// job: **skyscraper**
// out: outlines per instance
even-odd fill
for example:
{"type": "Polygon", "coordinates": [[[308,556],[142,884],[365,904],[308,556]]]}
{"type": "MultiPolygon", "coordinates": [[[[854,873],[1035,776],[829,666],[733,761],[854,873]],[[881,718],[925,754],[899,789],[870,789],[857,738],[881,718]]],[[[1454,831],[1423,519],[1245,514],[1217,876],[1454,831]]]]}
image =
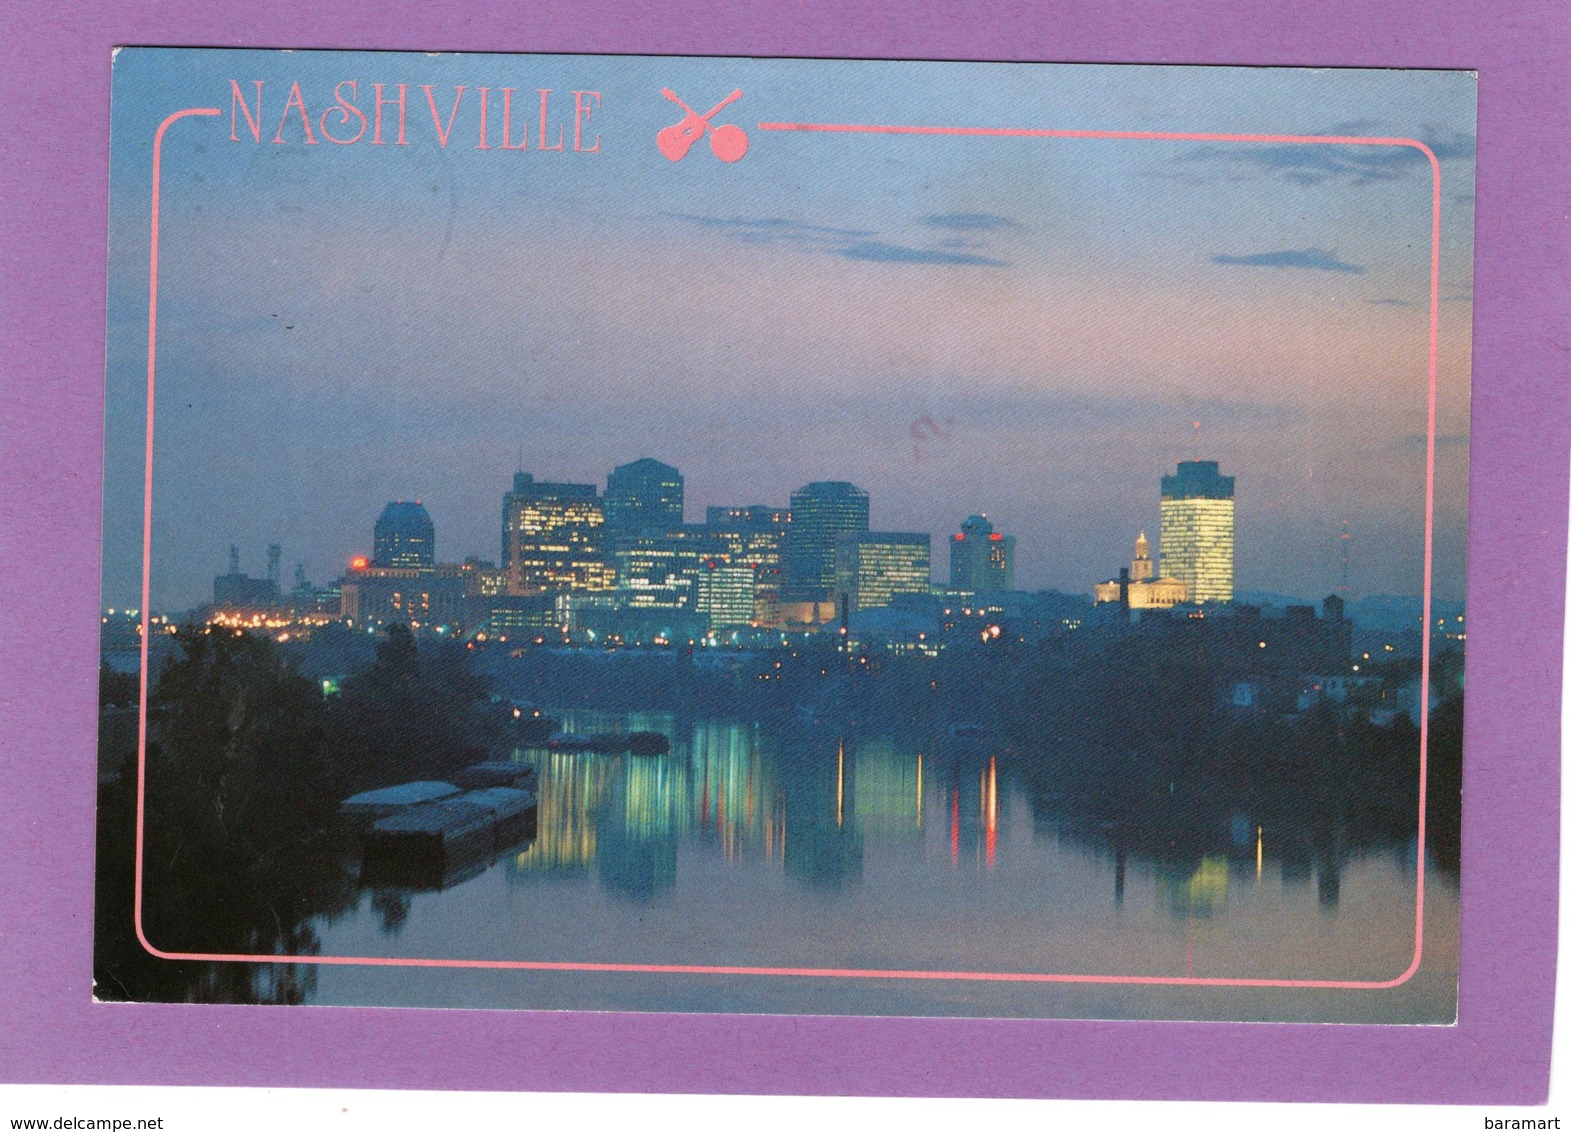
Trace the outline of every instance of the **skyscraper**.
{"type": "Polygon", "coordinates": [[[410,502],[400,500],[388,503],[376,521],[373,534],[373,565],[380,567],[431,569],[435,566],[434,526],[426,510],[418,501],[410,502]]]}
{"type": "Polygon", "coordinates": [[[708,618],[710,627],[716,630],[750,625],[754,621],[757,577],[753,568],[745,565],[728,565],[716,560],[709,560],[696,578],[695,609],[708,618]]]}
{"type": "Polygon", "coordinates": [[[1220,475],[1217,461],[1187,461],[1178,463],[1176,475],[1161,477],[1160,574],[1165,578],[1175,578],[1187,585],[1190,602],[1231,602],[1234,590],[1234,477],[1220,475]]]}
{"type": "Polygon", "coordinates": [[[1014,586],[1014,556],[1015,538],[997,533],[985,515],[971,515],[950,539],[950,588],[957,591],[981,594],[1013,591],[1014,586]]]}
{"type": "Polygon", "coordinates": [[[790,510],[764,505],[751,505],[740,507],[711,506],[707,509],[705,526],[725,544],[725,555],[731,564],[750,566],[755,572],[753,621],[759,625],[771,627],[779,623],[779,600],[782,584],[786,536],[790,522],[790,510]]]}
{"type": "Polygon", "coordinates": [[[508,592],[514,595],[561,590],[598,592],[612,589],[615,573],[606,550],[604,506],[594,485],[535,481],[531,474],[519,473],[514,476],[514,489],[503,496],[503,568],[508,571],[508,592]]]}
{"type": "Polygon", "coordinates": [[[606,522],[614,535],[660,533],[681,527],[684,515],[684,479],[676,468],[651,458],[644,458],[616,468],[609,474],[604,498],[606,522]]]}
{"type": "Polygon", "coordinates": [[[791,521],[786,531],[786,584],[795,590],[826,594],[835,587],[835,555],[837,541],[842,534],[866,532],[869,528],[869,502],[867,494],[853,484],[839,481],[809,483],[791,494],[791,521]]]}
{"type": "Polygon", "coordinates": [[[836,550],[836,597],[846,596],[851,612],[889,606],[892,595],[901,593],[926,594],[930,592],[930,536],[925,533],[859,532],[839,535],[836,550]]]}

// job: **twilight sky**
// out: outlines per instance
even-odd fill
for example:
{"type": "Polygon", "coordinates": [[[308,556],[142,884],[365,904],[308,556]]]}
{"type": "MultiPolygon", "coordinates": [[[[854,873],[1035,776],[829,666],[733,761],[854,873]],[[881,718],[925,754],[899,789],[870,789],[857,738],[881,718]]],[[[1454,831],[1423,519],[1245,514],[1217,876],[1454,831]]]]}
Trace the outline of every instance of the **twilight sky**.
{"type": "Polygon", "coordinates": [[[1214,458],[1237,480],[1238,586],[1317,598],[1340,582],[1342,521],[1351,523],[1350,581],[1355,596],[1421,590],[1431,175],[1413,148],[808,133],[758,130],[759,121],[1416,137],[1442,158],[1442,225],[1435,594],[1460,598],[1464,589],[1475,79],[1452,72],[127,50],[115,62],[111,185],[104,603],[136,604],[140,580],[151,141],[166,114],[199,105],[223,111],[172,125],[163,154],[152,606],[176,612],[206,599],[234,541],[248,573],[261,574],[268,542],[283,543],[286,585],[298,561],[317,584],[336,578],[388,499],[421,498],[433,517],[441,560],[499,556],[501,496],[519,466],[541,478],[603,483],[612,466],[653,455],[685,473],[690,522],[709,504],[778,504],[811,479],[849,479],[869,491],[874,528],[932,532],[936,578],[947,579],[946,534],[978,510],[1018,539],[1017,585],[1083,592],[1125,563],[1140,528],[1156,537],[1159,477],[1181,459],[1214,458]],[[655,134],[681,117],[663,86],[703,113],[737,87],[745,94],[713,119],[747,129],[747,156],[723,164],[701,139],[680,163],[661,156],[655,134]],[[388,100],[406,83],[405,145],[396,145],[398,105],[383,104],[383,146],[360,128],[334,92],[371,119],[377,82],[388,100]],[[502,87],[513,87],[510,141],[526,126],[529,150],[502,151],[502,87]],[[234,79],[256,116],[256,80],[264,80],[258,142],[231,98],[234,79]],[[576,152],[573,90],[600,92],[580,133],[576,152]],[[550,88],[547,145],[539,150],[540,88],[550,88]],[[297,81],[316,145],[288,100],[297,81]],[[488,87],[486,149],[480,149],[480,87],[488,87]]]}

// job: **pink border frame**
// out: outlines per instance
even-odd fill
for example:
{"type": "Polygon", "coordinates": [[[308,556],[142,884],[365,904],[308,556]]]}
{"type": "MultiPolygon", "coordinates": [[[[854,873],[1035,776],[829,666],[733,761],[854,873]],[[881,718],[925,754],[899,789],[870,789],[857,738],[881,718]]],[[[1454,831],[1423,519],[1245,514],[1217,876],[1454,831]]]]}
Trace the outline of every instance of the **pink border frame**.
{"type": "Polygon", "coordinates": [[[134,876],[134,931],[146,952],[162,959],[267,964],[299,964],[777,976],[1057,983],[1080,983],[1388,990],[1406,983],[1419,969],[1423,950],[1433,537],[1441,196],[1441,173],[1437,157],[1427,145],[1415,139],[1338,136],[1053,130],[771,122],[759,122],[760,130],[831,133],[861,133],[992,137],[1232,142],[1250,143],[1407,146],[1425,154],[1433,171],[1427,420],[1423,611],[1415,932],[1413,957],[1405,972],[1390,980],[1313,980],[1171,976],[1078,975],[1017,972],[940,971],[558,962],[554,961],[437,959],[374,957],[262,955],[165,952],[150,943],[142,927],[142,899],[145,811],[154,419],[161,153],[164,136],[171,125],[182,118],[221,116],[219,108],[188,108],[169,115],[159,126],[153,144],[149,293],[147,415],[145,456],[138,734],[138,768],[134,876]]]}

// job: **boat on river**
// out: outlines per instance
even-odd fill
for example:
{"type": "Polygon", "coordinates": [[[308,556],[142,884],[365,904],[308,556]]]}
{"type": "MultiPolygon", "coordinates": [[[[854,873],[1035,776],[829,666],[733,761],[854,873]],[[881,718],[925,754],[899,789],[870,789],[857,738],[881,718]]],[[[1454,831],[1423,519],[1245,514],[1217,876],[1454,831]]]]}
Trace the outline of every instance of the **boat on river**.
{"type": "Polygon", "coordinates": [[[627,744],[631,754],[650,756],[661,755],[671,752],[671,743],[668,737],[661,732],[647,731],[635,731],[627,734],[627,744]]]}
{"type": "Polygon", "coordinates": [[[341,803],[339,809],[340,815],[354,823],[368,826],[376,821],[417,805],[444,800],[462,794],[461,787],[448,782],[436,781],[416,781],[362,792],[351,796],[341,803]]]}
{"type": "Polygon", "coordinates": [[[490,854],[528,834],[539,809],[533,792],[509,787],[488,787],[441,800],[410,806],[376,822],[362,837],[363,854],[368,863],[383,857],[405,857],[449,864],[465,857],[490,854]]]}
{"type": "Polygon", "coordinates": [[[492,787],[507,787],[533,791],[537,784],[537,770],[532,764],[502,759],[497,759],[478,763],[464,769],[453,776],[453,781],[464,790],[477,790],[492,787]]]}

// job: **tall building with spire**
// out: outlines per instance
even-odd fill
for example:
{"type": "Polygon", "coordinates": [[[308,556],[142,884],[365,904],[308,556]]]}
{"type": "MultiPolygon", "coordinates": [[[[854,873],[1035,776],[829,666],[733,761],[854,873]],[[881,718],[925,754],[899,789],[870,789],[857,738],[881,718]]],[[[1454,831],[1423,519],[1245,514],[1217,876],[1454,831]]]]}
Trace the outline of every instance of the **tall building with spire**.
{"type": "Polygon", "coordinates": [[[1120,603],[1129,609],[1167,609],[1190,600],[1187,584],[1175,577],[1155,577],[1150,544],[1145,532],[1141,531],[1135,543],[1134,557],[1127,572],[1121,570],[1120,577],[1097,584],[1094,588],[1094,601],[1099,604],[1108,603],[1120,603]]]}
{"type": "Polygon", "coordinates": [[[1150,543],[1143,529],[1136,539],[1134,558],[1131,565],[1130,580],[1136,582],[1150,581],[1154,576],[1154,568],[1151,557],[1150,543]]]}
{"type": "Polygon", "coordinates": [[[1232,602],[1234,591],[1234,542],[1235,520],[1234,477],[1220,475],[1217,461],[1180,461],[1175,475],[1164,475],[1161,480],[1160,575],[1177,579],[1187,585],[1190,601],[1199,604],[1232,602]]]}

